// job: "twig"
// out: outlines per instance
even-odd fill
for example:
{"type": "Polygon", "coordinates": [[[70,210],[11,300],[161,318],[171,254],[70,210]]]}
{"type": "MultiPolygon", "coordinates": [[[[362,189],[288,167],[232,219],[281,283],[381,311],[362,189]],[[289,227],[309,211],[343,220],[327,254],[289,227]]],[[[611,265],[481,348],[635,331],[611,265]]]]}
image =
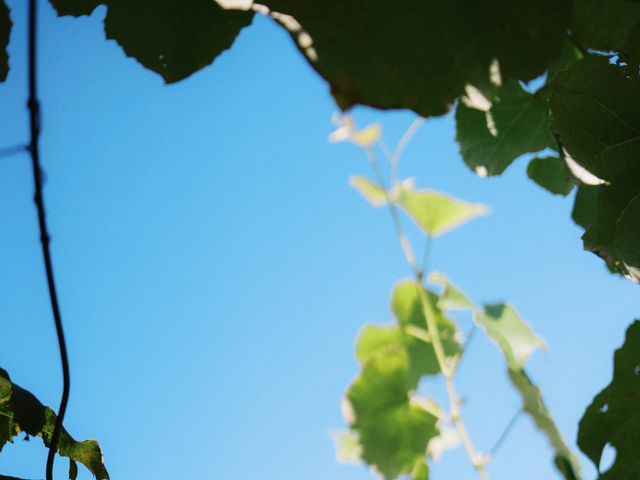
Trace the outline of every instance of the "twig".
{"type": "Polygon", "coordinates": [[[6,147],[0,148],[0,157],[6,157],[29,151],[29,145],[23,144],[15,145],[6,147]]]}
{"type": "Polygon", "coordinates": [[[69,365],[66,345],[57,295],[49,244],[50,240],[46,220],[46,213],[43,196],[42,175],[39,153],[40,119],[40,107],[37,95],[36,29],[37,25],[37,0],[29,0],[29,27],[28,31],[29,49],[29,94],[28,105],[30,116],[30,145],[29,149],[32,160],[32,166],[35,190],[34,200],[36,204],[42,249],[52,312],[54,320],[61,360],[63,377],[63,390],[54,429],[51,435],[46,467],[46,480],[53,480],[53,468],[56,452],[69,397],[70,385],[69,365]]]}
{"type": "Polygon", "coordinates": [[[501,446],[503,442],[504,442],[515,425],[523,412],[522,410],[518,410],[512,417],[498,438],[494,445],[490,451],[490,455],[494,456],[495,454],[501,446]]]}

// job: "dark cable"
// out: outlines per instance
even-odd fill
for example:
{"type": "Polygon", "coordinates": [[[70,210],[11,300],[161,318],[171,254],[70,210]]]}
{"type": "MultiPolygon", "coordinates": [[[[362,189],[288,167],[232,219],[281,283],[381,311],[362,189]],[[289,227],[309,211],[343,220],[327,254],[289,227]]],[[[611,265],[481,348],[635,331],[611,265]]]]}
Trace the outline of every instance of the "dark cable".
{"type": "Polygon", "coordinates": [[[35,190],[34,200],[36,204],[41,242],[51,306],[54,319],[60,354],[63,376],[63,390],[60,405],[53,432],[50,439],[49,449],[46,467],[46,480],[53,480],[53,467],[63,421],[67,406],[70,388],[69,364],[60,311],[57,296],[49,244],[50,240],[47,227],[42,185],[43,181],[39,155],[40,118],[40,107],[37,96],[36,43],[37,9],[37,0],[29,0],[29,29],[28,33],[29,63],[29,92],[28,107],[30,115],[30,149],[35,190]]]}

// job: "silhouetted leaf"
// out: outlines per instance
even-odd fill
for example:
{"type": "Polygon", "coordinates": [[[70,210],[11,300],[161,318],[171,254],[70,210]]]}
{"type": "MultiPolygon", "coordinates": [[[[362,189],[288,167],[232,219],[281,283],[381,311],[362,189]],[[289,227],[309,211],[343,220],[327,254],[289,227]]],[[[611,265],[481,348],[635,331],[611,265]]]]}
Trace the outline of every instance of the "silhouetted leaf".
{"type": "Polygon", "coordinates": [[[366,363],[360,376],[356,379],[347,392],[347,399],[353,411],[353,420],[350,425],[358,434],[364,461],[373,466],[387,479],[395,479],[398,475],[411,473],[416,462],[425,456],[429,440],[439,434],[436,425],[437,418],[426,410],[419,404],[411,401],[408,395],[407,375],[408,363],[406,355],[401,352],[386,351],[373,356],[366,363]]]}
{"type": "Polygon", "coordinates": [[[5,0],[0,0],[0,82],[4,81],[7,76],[9,68],[8,61],[8,54],[7,47],[9,42],[12,24],[9,10],[4,1],[5,0]]]}
{"type": "Polygon", "coordinates": [[[403,186],[397,193],[394,199],[422,229],[428,236],[437,236],[449,230],[457,227],[472,219],[487,213],[487,207],[480,204],[472,204],[456,199],[445,194],[429,190],[421,190],[415,191],[403,186]]]}
{"type": "Polygon", "coordinates": [[[628,0],[574,0],[573,16],[571,28],[573,34],[582,47],[603,51],[616,51],[625,44],[630,34],[640,21],[640,3],[628,0]]]}
{"type": "Polygon", "coordinates": [[[542,187],[553,194],[565,196],[571,192],[573,188],[573,183],[569,180],[565,171],[565,164],[562,159],[555,157],[544,157],[542,158],[535,158],[530,161],[527,170],[527,174],[529,178],[542,187]]]}
{"type": "Polygon", "coordinates": [[[469,83],[481,88],[489,84],[491,63],[497,63],[503,79],[531,80],[544,72],[558,57],[569,19],[571,2],[566,0],[544,0],[533,2],[522,0],[427,0],[365,1],[269,0],[264,2],[271,10],[295,17],[296,22],[284,22],[310,63],[330,84],[333,95],[343,109],[361,103],[379,108],[408,108],[425,117],[444,114],[469,83]]]}
{"type": "Polygon", "coordinates": [[[614,359],[613,378],[610,384],[595,397],[579,423],[578,445],[598,469],[604,448],[608,443],[616,449],[615,461],[610,469],[599,476],[600,480],[636,480],[640,475],[640,320],[636,320],[627,330],[624,345],[615,352],[614,359]]]}
{"type": "MultiPolygon", "coordinates": [[[[12,382],[5,370],[0,369],[0,450],[7,441],[12,442],[12,438],[20,432],[24,432],[32,436],[41,436],[45,446],[49,446],[54,428],[56,416],[52,409],[39,402],[35,396],[12,382]]],[[[81,463],[87,467],[98,480],[108,480],[109,476],[103,463],[102,453],[98,444],[95,440],[89,440],[77,442],[63,429],[59,438],[58,449],[59,454],[81,463]]]]}
{"type": "Polygon", "coordinates": [[[580,465],[578,460],[567,445],[556,425],[550,413],[545,405],[539,388],[533,384],[524,370],[513,370],[509,369],[508,372],[511,382],[519,393],[523,401],[523,409],[531,418],[538,429],[542,432],[549,442],[555,454],[554,462],[556,466],[566,480],[578,480],[580,472],[580,465]]]}
{"type": "Polygon", "coordinates": [[[590,227],[596,220],[596,213],[598,206],[598,199],[602,188],[600,186],[581,185],[577,189],[572,212],[572,218],[576,224],[586,229],[590,227]]]}
{"type": "Polygon", "coordinates": [[[536,349],[545,347],[544,341],[534,333],[511,306],[503,304],[485,306],[484,311],[479,313],[475,316],[476,322],[484,328],[489,338],[495,342],[505,356],[509,369],[518,370],[522,369],[530,356],[536,349]]]}
{"type": "Polygon", "coordinates": [[[487,111],[469,107],[463,102],[459,102],[456,113],[456,137],[464,160],[469,167],[481,176],[499,175],[517,158],[526,153],[540,151],[554,144],[549,128],[549,124],[546,89],[533,93],[528,93],[516,82],[508,82],[499,89],[499,97],[487,111]]]}
{"type": "Polygon", "coordinates": [[[100,0],[51,0],[59,15],[87,15],[99,4],[106,5],[105,31],[107,38],[116,40],[127,54],[140,62],[143,66],[160,74],[167,83],[173,83],[183,79],[213,62],[216,57],[229,48],[242,28],[250,24],[253,17],[253,12],[222,9],[214,0],[100,0]]]}

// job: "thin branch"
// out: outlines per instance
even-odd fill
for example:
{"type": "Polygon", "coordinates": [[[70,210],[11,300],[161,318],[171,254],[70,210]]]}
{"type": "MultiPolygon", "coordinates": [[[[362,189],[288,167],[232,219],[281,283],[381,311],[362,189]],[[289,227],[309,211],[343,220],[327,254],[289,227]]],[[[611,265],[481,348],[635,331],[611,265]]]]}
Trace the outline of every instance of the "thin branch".
{"type": "MultiPolygon", "coordinates": [[[[462,346],[459,353],[457,355],[457,359],[453,365],[452,369],[453,375],[457,372],[460,364],[465,353],[468,349],[471,343],[475,336],[475,332],[477,331],[477,326],[474,320],[468,334],[465,342],[462,346]]],[[[471,314],[476,315],[475,311],[471,314]]]]}
{"type": "Polygon", "coordinates": [[[522,410],[518,410],[512,417],[498,438],[494,445],[490,451],[490,455],[494,456],[503,443],[507,438],[523,412],[522,410]]]}
{"type": "Polygon", "coordinates": [[[24,153],[29,151],[29,145],[23,144],[15,145],[6,147],[0,148],[0,158],[15,155],[20,153],[24,153]]]}
{"type": "Polygon", "coordinates": [[[54,320],[60,354],[63,377],[63,390],[54,429],[50,441],[46,467],[46,480],[53,480],[53,467],[68,401],[70,388],[69,364],[66,345],[57,295],[49,244],[50,240],[46,220],[46,213],[43,195],[42,174],[39,152],[40,120],[40,107],[37,95],[37,64],[36,60],[37,0],[29,0],[29,27],[28,31],[29,51],[29,94],[28,105],[30,116],[30,145],[29,149],[31,156],[35,191],[34,200],[36,205],[41,242],[52,312],[54,320]]]}

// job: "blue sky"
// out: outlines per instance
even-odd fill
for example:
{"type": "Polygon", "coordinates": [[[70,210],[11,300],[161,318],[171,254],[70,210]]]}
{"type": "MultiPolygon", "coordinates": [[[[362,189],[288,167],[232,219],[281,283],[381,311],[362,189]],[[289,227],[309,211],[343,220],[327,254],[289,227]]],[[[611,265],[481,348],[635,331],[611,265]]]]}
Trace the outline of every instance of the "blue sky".
{"type": "MultiPolygon", "coordinates": [[[[263,17],[242,32],[232,50],[190,78],[171,87],[127,57],[113,41],[105,41],[101,26],[105,8],[98,8],[90,18],[57,19],[48,3],[41,2],[40,85],[43,114],[42,150],[53,254],[72,367],[72,391],[66,427],[77,439],[99,438],[112,479],[253,479],[362,480],[374,477],[364,468],[336,464],[329,432],[343,427],[339,402],[358,369],[352,345],[362,324],[390,322],[389,296],[394,283],[409,274],[387,213],[370,207],[347,185],[349,174],[369,172],[366,160],[355,146],[327,142],[335,106],[326,86],[306,64],[285,32],[263,17]]],[[[416,176],[418,184],[490,206],[492,213],[436,240],[431,256],[432,268],[445,272],[478,303],[509,300],[547,342],[549,351],[535,354],[529,367],[567,439],[573,443],[578,419],[593,395],[610,381],[612,350],[621,344],[625,328],[640,311],[637,287],[608,274],[597,257],[581,251],[580,230],[569,221],[571,200],[551,196],[526,179],[524,160],[517,161],[500,179],[479,179],[464,166],[455,146],[452,118],[429,120],[407,150],[399,169],[403,176],[416,176]]],[[[23,155],[0,159],[0,323],[3,332],[0,362],[16,382],[57,409],[61,386],[61,375],[38,241],[29,158],[23,155]]],[[[463,414],[477,447],[489,450],[520,403],[507,384],[503,362],[494,346],[479,336],[471,346],[457,381],[465,402],[463,414]]],[[[8,81],[0,86],[0,147],[27,140],[25,2],[9,1],[15,26],[10,47],[11,72],[8,81]]],[[[492,480],[556,478],[545,441],[523,418],[496,456],[489,470],[492,480]]],[[[0,474],[42,479],[47,454],[39,439],[7,446],[0,456],[0,474]]],[[[394,144],[414,118],[411,113],[355,110],[358,122],[381,121],[387,143],[394,144]]],[[[432,467],[433,478],[475,478],[463,453],[457,450],[432,467]]],[[[67,461],[57,460],[56,478],[66,478],[67,461]]],[[[438,382],[425,387],[437,398],[442,397],[438,382]]],[[[82,467],[79,478],[91,478],[82,467]]]]}

